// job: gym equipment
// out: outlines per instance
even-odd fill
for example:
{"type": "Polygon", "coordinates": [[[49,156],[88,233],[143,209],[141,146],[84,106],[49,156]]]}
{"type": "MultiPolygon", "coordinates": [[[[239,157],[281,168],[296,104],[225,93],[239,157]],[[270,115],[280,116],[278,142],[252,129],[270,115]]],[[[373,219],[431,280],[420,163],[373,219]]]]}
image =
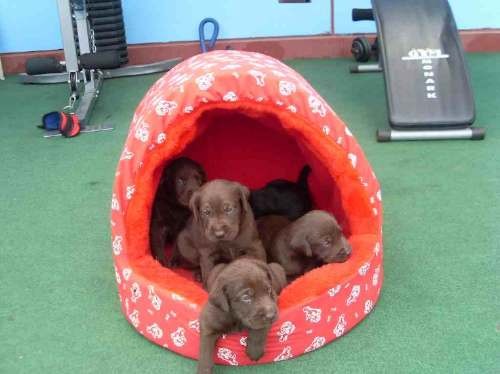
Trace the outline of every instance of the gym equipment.
{"type": "Polygon", "coordinates": [[[377,131],[377,140],[381,142],[395,140],[467,139],[477,140],[485,138],[484,128],[471,128],[475,118],[474,100],[460,38],[450,7],[446,0],[372,0],[372,9],[353,9],[352,15],[353,21],[366,20],[376,20],[379,47],[379,64],[357,65],[351,67],[351,73],[384,71],[389,122],[391,129],[377,131]]]}
{"type": "MultiPolygon", "coordinates": [[[[90,126],[90,119],[92,110],[99,95],[104,79],[111,78],[155,73],[169,70],[179,62],[180,58],[173,59],[150,64],[120,67],[124,63],[128,61],[127,48],[121,10],[121,1],[89,0],[57,0],[65,59],[61,62],[54,58],[34,58],[27,61],[26,66],[27,74],[20,74],[20,82],[26,84],[68,83],[70,88],[68,103],[60,113],[71,116],[75,115],[78,120],[82,133],[113,130],[111,126],[107,125],[90,126]]],[[[49,130],[43,119],[42,127],[46,130],[43,136],[50,137],[62,135],[60,129],[49,130]]]]}
{"type": "MultiPolygon", "coordinates": [[[[305,163],[311,166],[310,189],[315,205],[334,214],[353,247],[351,258],[344,263],[329,264],[307,273],[286,287],[279,296],[280,317],[271,328],[265,354],[257,363],[265,363],[292,358],[316,349],[346,333],[368,315],[378,299],[382,284],[382,204],[379,184],[360,146],[346,126],[308,82],[292,69],[275,59],[258,53],[224,50],[218,50],[191,57],[161,78],[153,85],[137,108],[117,168],[111,204],[112,250],[122,310],[129,322],[146,338],[159,345],[191,358],[198,358],[200,312],[207,299],[207,293],[187,269],[162,267],[151,255],[148,239],[150,210],[164,166],[176,157],[187,156],[201,163],[210,179],[221,178],[238,181],[253,189],[277,178],[294,180],[305,163]]],[[[215,360],[219,364],[242,365],[257,364],[247,357],[244,346],[246,331],[219,338],[215,360]]]]}
{"type": "Polygon", "coordinates": [[[214,48],[216,43],[219,31],[219,25],[217,21],[213,18],[205,18],[200,22],[199,27],[199,39],[201,52],[204,53],[214,48]],[[205,38],[205,25],[209,23],[213,24],[213,32],[211,37],[209,41],[205,38]]]}
{"type": "Polygon", "coordinates": [[[366,62],[373,58],[374,60],[378,60],[378,39],[376,38],[372,45],[367,38],[362,36],[363,37],[358,37],[353,40],[351,48],[351,52],[354,58],[358,62],[366,62]]]}

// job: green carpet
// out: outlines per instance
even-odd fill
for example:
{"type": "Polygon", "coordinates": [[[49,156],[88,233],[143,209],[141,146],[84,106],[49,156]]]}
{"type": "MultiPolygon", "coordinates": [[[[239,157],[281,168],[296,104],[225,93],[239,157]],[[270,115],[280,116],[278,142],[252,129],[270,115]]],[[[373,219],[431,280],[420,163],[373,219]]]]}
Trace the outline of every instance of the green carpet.
{"type": "MultiPolygon", "coordinates": [[[[382,75],[349,75],[349,60],[294,60],[289,64],[303,74],[346,122],[364,149],[382,185],[384,202],[385,281],[381,299],[370,316],[346,336],[315,352],[290,361],[250,368],[216,367],[218,373],[409,373],[500,373],[500,162],[500,54],[468,54],[477,107],[477,125],[487,127],[487,138],[483,141],[412,142],[381,144],[375,142],[375,129],[386,126],[386,107],[382,75]]],[[[194,373],[195,362],[162,349],[143,338],[127,323],[120,311],[112,264],[108,224],[111,190],[116,166],[134,109],[157,76],[107,80],[95,109],[94,121],[116,125],[115,132],[80,136],[73,139],[43,139],[36,126],[42,113],[62,107],[67,97],[66,85],[22,86],[12,77],[0,83],[0,373],[194,373]]]]}

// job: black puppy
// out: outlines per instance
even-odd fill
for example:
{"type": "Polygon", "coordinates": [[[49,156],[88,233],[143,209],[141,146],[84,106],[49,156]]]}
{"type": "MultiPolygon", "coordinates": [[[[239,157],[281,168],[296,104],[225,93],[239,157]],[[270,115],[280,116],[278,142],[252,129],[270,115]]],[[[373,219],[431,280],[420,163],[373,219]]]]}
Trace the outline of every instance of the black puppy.
{"type": "Polygon", "coordinates": [[[312,169],[306,164],[302,169],[296,182],[280,179],[274,180],[266,184],[263,188],[251,191],[250,197],[249,201],[256,219],[266,215],[278,215],[285,216],[292,221],[300,217],[312,209],[312,204],[308,186],[308,176],[312,169]]]}

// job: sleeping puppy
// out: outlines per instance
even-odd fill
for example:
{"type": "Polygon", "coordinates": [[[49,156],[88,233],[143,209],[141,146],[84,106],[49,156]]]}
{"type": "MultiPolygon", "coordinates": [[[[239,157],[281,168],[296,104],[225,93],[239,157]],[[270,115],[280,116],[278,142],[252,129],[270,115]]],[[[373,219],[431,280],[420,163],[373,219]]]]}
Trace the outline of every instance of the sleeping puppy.
{"type": "Polygon", "coordinates": [[[351,247],[334,217],[325,211],[313,210],[291,223],[287,218],[280,216],[267,216],[259,219],[257,224],[261,239],[267,251],[269,260],[280,263],[283,267],[288,277],[292,279],[314,268],[327,263],[347,261],[351,253],[351,247]]]}
{"type": "Polygon", "coordinates": [[[259,360],[263,355],[269,328],[278,318],[277,295],[286,284],[286,279],[284,271],[280,265],[275,263],[267,264],[263,261],[246,258],[236,260],[229,264],[220,264],[214,267],[208,279],[209,298],[201,313],[200,320],[200,332],[201,336],[198,366],[198,373],[211,373],[213,365],[213,355],[217,339],[223,334],[244,329],[248,330],[246,354],[254,361],[259,360]]]}
{"type": "Polygon", "coordinates": [[[249,189],[238,183],[220,179],[208,182],[192,195],[190,202],[190,207],[193,214],[186,226],[179,235],[176,242],[175,249],[182,257],[194,266],[200,266],[202,280],[205,286],[211,270],[217,264],[231,261],[242,256],[247,256],[266,261],[266,252],[259,238],[254,217],[248,203],[249,189]]]}
{"type": "Polygon", "coordinates": [[[191,213],[188,206],[192,195],[202,184],[206,182],[206,175],[200,164],[186,157],[182,157],[172,161],[163,171],[153,204],[150,228],[150,243],[153,256],[156,259],[163,265],[167,265],[164,252],[165,245],[173,242],[178,234],[184,227],[191,213]]]}
{"type": "Polygon", "coordinates": [[[302,169],[298,178],[297,182],[293,182],[280,179],[269,182],[263,188],[251,191],[250,202],[255,218],[258,218],[265,215],[282,215],[287,217],[291,220],[295,220],[312,209],[312,205],[307,180],[311,170],[310,166],[306,165],[302,169]]]}

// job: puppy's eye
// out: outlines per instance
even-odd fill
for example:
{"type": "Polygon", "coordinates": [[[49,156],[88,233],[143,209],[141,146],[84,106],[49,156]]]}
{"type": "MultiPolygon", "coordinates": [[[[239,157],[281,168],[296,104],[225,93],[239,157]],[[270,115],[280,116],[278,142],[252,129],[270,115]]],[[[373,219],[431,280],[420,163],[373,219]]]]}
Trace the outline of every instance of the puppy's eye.
{"type": "Polygon", "coordinates": [[[245,303],[251,303],[252,300],[250,295],[246,294],[245,294],[241,296],[240,300],[245,303]]]}
{"type": "Polygon", "coordinates": [[[224,206],[224,212],[227,214],[231,214],[234,210],[234,208],[230,206],[226,206],[225,208],[224,206]]]}
{"type": "Polygon", "coordinates": [[[332,241],[331,238],[327,237],[329,238],[324,238],[321,242],[322,245],[328,247],[330,246],[332,241]]]}
{"type": "Polygon", "coordinates": [[[177,184],[177,186],[181,187],[185,185],[185,180],[181,178],[178,178],[176,182],[177,184]]]}

